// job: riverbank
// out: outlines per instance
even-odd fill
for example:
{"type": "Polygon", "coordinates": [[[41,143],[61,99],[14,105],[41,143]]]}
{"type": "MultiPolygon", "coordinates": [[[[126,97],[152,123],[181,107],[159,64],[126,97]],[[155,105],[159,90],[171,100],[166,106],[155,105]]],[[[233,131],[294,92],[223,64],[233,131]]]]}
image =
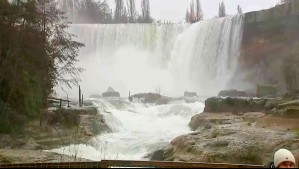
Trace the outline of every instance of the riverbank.
{"type": "MultiPolygon", "coordinates": [[[[270,113],[263,111],[257,112],[253,112],[244,109],[240,109],[240,104],[236,108],[230,107],[221,102],[213,102],[217,108],[218,106],[217,112],[204,112],[194,116],[191,120],[189,125],[193,131],[192,133],[180,136],[171,141],[168,147],[164,148],[162,152],[161,160],[170,161],[199,162],[226,163],[245,164],[264,165],[270,162],[273,158],[274,152],[280,148],[286,148],[292,151],[298,160],[299,158],[299,120],[298,116],[294,116],[297,112],[288,113],[289,108],[286,108],[284,112],[279,113],[275,112],[270,113]],[[222,107],[224,112],[220,112],[222,107]]],[[[240,99],[229,99],[231,104],[235,101],[240,102],[240,99]]],[[[251,105],[254,107],[260,107],[260,101],[256,102],[259,106],[251,105]]],[[[205,110],[209,110],[207,104],[205,110]]],[[[269,106],[267,103],[265,107],[269,106]]]]}
{"type": "Polygon", "coordinates": [[[85,106],[82,108],[50,108],[46,110],[42,110],[40,118],[28,122],[24,131],[22,134],[18,135],[10,134],[0,135],[0,163],[20,163],[55,162],[67,162],[71,161],[73,162],[90,161],[77,156],[67,156],[44,150],[50,150],[56,148],[58,148],[72,144],[91,144],[89,140],[103,132],[111,132],[108,126],[105,122],[100,112],[98,112],[97,108],[93,106],[85,106]]]}

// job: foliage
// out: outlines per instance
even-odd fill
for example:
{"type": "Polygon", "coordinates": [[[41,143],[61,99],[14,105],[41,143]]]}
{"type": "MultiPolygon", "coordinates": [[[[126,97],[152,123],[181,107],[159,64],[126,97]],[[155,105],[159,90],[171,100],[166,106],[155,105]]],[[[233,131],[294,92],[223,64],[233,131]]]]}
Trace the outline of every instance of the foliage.
{"type": "Polygon", "coordinates": [[[200,0],[196,0],[196,2],[195,4],[193,0],[192,0],[190,5],[190,9],[187,9],[186,14],[186,22],[189,23],[193,23],[203,20],[203,13],[201,8],[201,4],[200,0]]]}
{"type": "Polygon", "coordinates": [[[40,108],[45,107],[47,102],[47,98],[53,91],[53,86],[59,82],[65,83],[68,87],[78,82],[78,74],[83,70],[74,66],[77,60],[78,49],[83,45],[72,40],[72,36],[64,31],[68,27],[68,23],[62,13],[56,9],[56,5],[53,1],[39,0],[25,0],[27,1],[15,0],[12,1],[4,0],[0,2],[0,95],[2,123],[1,132],[14,130],[14,125],[20,126],[24,125],[27,118],[30,119],[38,116],[40,108]],[[11,125],[8,127],[3,127],[7,124],[11,125]]]}
{"type": "Polygon", "coordinates": [[[150,5],[149,0],[141,0],[141,15],[138,15],[137,11],[136,6],[135,0],[114,0],[115,4],[114,13],[108,4],[106,0],[60,0],[58,5],[62,11],[66,14],[71,22],[75,24],[86,23],[92,23],[90,24],[99,23],[105,24],[116,23],[151,23],[153,20],[150,15],[150,5]]]}
{"type": "Polygon", "coordinates": [[[227,16],[226,13],[226,8],[224,2],[222,1],[219,5],[219,17],[223,17],[227,16]]]}

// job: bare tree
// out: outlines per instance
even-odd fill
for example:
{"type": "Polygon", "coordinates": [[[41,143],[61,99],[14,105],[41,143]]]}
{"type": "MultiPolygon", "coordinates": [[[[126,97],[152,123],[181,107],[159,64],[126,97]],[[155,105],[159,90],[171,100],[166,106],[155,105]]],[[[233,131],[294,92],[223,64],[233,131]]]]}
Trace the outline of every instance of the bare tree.
{"type": "Polygon", "coordinates": [[[203,13],[201,8],[201,4],[200,0],[196,0],[196,20],[197,22],[203,20],[203,13]]]}
{"type": "Polygon", "coordinates": [[[219,5],[219,17],[225,17],[226,15],[226,10],[224,2],[222,1],[219,5]]]}
{"type": "Polygon", "coordinates": [[[117,23],[121,22],[123,18],[124,8],[125,8],[124,5],[124,1],[122,0],[115,0],[115,8],[114,19],[116,23],[117,23]]]}
{"type": "Polygon", "coordinates": [[[128,15],[129,21],[130,23],[134,23],[136,20],[136,16],[137,14],[136,9],[135,0],[127,0],[128,15]]]}
{"type": "Polygon", "coordinates": [[[142,19],[144,23],[151,23],[152,21],[152,19],[150,13],[150,5],[149,0],[142,0],[141,4],[142,14],[142,19]]]}
{"type": "Polygon", "coordinates": [[[238,14],[243,14],[243,11],[240,5],[239,4],[237,8],[238,14]]]}
{"type": "Polygon", "coordinates": [[[196,0],[196,4],[195,5],[194,0],[192,0],[190,4],[190,9],[187,9],[186,14],[186,22],[189,23],[193,23],[197,22],[201,20],[203,20],[203,12],[202,12],[200,0],[196,0]]]}
{"type": "Polygon", "coordinates": [[[156,93],[161,96],[161,92],[162,90],[160,84],[157,88],[156,86],[156,93]]]}
{"type": "Polygon", "coordinates": [[[188,10],[187,8],[186,14],[186,18],[185,19],[187,23],[191,23],[190,16],[189,8],[188,10]]]}

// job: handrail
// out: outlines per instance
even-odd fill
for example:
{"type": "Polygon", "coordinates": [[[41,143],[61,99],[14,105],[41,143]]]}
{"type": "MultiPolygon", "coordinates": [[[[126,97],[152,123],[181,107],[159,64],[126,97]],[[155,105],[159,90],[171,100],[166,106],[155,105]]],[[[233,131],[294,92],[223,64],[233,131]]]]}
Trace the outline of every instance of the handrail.
{"type": "Polygon", "coordinates": [[[95,162],[67,162],[45,163],[30,163],[8,164],[0,164],[0,168],[84,168],[99,168],[120,167],[140,167],[161,168],[263,168],[266,166],[260,165],[236,164],[214,163],[197,163],[175,162],[153,161],[133,161],[111,160],[101,160],[103,161],[95,162]]]}

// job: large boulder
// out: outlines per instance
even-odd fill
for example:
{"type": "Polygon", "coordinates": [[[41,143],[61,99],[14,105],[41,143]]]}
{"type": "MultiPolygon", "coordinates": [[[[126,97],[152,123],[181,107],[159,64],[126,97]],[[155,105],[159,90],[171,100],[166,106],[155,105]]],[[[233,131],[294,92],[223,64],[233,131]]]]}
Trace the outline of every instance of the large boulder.
{"type": "Polygon", "coordinates": [[[299,150],[299,142],[294,140],[297,136],[291,131],[283,131],[280,129],[271,128],[264,127],[263,123],[257,123],[258,120],[266,116],[264,113],[254,112],[256,113],[247,113],[243,115],[235,115],[231,113],[203,113],[200,115],[196,115],[193,119],[192,125],[196,132],[180,136],[171,141],[170,145],[164,151],[163,158],[167,161],[203,162],[216,163],[250,164],[258,165],[262,165],[266,164],[273,159],[273,153],[278,149],[282,147],[288,148],[292,151],[299,150]]]}
{"type": "Polygon", "coordinates": [[[184,93],[184,97],[198,97],[197,93],[195,92],[191,92],[185,91],[184,93]]]}
{"type": "Polygon", "coordinates": [[[219,92],[218,96],[227,97],[246,97],[248,96],[246,92],[244,91],[239,91],[235,89],[230,89],[232,90],[223,90],[219,92]]]}
{"type": "Polygon", "coordinates": [[[225,98],[221,98],[213,97],[211,98],[210,98],[205,101],[205,107],[204,112],[232,112],[236,113],[243,112],[253,112],[264,111],[266,103],[266,100],[262,99],[258,99],[256,100],[252,99],[238,98],[231,98],[229,97],[225,98]]]}
{"type": "Polygon", "coordinates": [[[134,99],[141,102],[146,103],[156,103],[156,101],[160,99],[162,96],[160,94],[154,93],[139,93],[141,94],[137,94],[130,96],[134,99]]]}
{"type": "Polygon", "coordinates": [[[120,97],[120,93],[115,91],[112,87],[109,87],[106,92],[102,93],[102,96],[106,98],[109,97],[120,97]]]}

